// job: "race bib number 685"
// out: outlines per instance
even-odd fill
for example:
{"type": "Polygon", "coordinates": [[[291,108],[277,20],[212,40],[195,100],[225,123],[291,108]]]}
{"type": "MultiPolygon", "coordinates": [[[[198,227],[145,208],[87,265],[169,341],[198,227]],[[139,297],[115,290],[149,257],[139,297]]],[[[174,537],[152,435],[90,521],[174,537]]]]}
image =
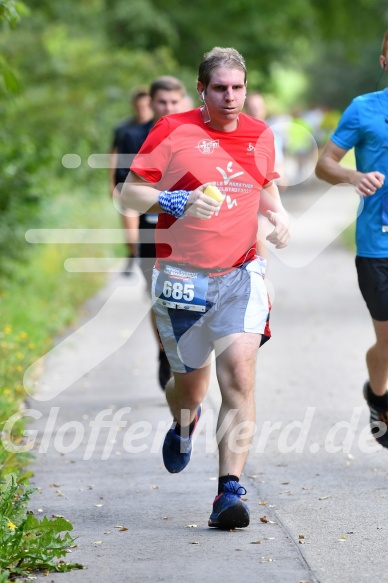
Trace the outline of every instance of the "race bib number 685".
{"type": "Polygon", "coordinates": [[[170,308],[181,309],[204,312],[206,311],[206,295],[209,277],[206,273],[186,271],[176,266],[166,265],[159,274],[156,282],[155,289],[156,302],[170,308]]]}

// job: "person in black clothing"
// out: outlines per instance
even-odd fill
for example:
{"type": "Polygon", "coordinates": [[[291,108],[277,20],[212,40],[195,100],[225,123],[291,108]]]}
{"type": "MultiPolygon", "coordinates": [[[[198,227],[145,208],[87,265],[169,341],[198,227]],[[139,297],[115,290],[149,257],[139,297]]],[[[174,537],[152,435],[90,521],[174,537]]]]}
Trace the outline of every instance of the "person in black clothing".
{"type": "MultiPolygon", "coordinates": [[[[153,119],[135,127],[130,127],[120,135],[120,139],[117,146],[118,160],[115,176],[115,182],[118,187],[124,182],[128,174],[130,164],[128,160],[139,151],[153,126],[162,116],[183,111],[183,100],[186,94],[185,88],[181,81],[171,76],[162,76],[155,79],[150,87],[151,108],[154,115],[153,119]]],[[[147,213],[134,216],[131,210],[132,240],[139,239],[138,254],[141,260],[140,265],[146,281],[147,291],[151,295],[152,272],[156,256],[154,240],[154,231],[157,221],[157,215],[147,213]],[[134,236],[133,232],[138,233],[138,237],[134,236]]],[[[171,376],[171,370],[168,360],[160,343],[153,311],[151,311],[151,321],[159,346],[159,371],[158,375],[160,385],[163,390],[171,376]]]]}
{"type": "MultiPolygon", "coordinates": [[[[131,102],[134,115],[130,118],[125,120],[114,128],[112,141],[110,151],[110,192],[113,197],[118,183],[123,181],[121,176],[117,176],[118,156],[118,148],[123,136],[127,130],[135,128],[149,122],[153,117],[153,112],[150,105],[150,96],[147,88],[138,88],[132,94],[131,102]]],[[[133,259],[136,255],[137,246],[135,241],[130,238],[130,231],[136,223],[136,215],[134,218],[132,212],[125,213],[121,212],[124,228],[126,232],[126,244],[128,248],[128,264],[126,273],[129,273],[128,268],[132,268],[133,259]]],[[[123,177],[125,181],[126,173],[123,177]]]]}

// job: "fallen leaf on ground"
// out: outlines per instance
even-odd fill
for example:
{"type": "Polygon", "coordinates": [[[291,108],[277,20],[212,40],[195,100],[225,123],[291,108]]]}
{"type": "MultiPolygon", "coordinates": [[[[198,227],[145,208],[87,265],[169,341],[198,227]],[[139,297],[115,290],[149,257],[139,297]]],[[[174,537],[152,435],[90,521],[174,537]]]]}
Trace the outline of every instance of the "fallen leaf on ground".
{"type": "Polygon", "coordinates": [[[193,542],[188,543],[190,544],[197,545],[201,544],[197,541],[193,541],[193,542]]]}
{"type": "Polygon", "coordinates": [[[250,545],[251,544],[261,544],[261,540],[256,540],[258,541],[251,541],[250,545]]]}
{"type": "Polygon", "coordinates": [[[104,504],[95,504],[94,506],[99,508],[104,506],[102,505],[104,504]]]}
{"type": "Polygon", "coordinates": [[[152,490],[157,489],[160,487],[156,485],[152,485],[151,484],[150,489],[154,489],[152,490]]]}
{"type": "Polygon", "coordinates": [[[102,544],[102,541],[94,541],[93,544],[98,545],[102,544]]]}
{"type": "Polygon", "coordinates": [[[264,517],[260,517],[260,521],[263,523],[268,523],[268,520],[266,516],[262,516],[264,517]]]}
{"type": "Polygon", "coordinates": [[[330,495],[326,495],[328,496],[324,496],[317,498],[320,500],[325,500],[331,497],[330,495]]]}
{"type": "Polygon", "coordinates": [[[187,527],[185,528],[197,528],[197,525],[195,524],[189,524],[185,526],[187,527]]]}
{"type": "Polygon", "coordinates": [[[263,500],[259,501],[259,505],[265,505],[268,503],[265,501],[261,501],[263,500]]]}

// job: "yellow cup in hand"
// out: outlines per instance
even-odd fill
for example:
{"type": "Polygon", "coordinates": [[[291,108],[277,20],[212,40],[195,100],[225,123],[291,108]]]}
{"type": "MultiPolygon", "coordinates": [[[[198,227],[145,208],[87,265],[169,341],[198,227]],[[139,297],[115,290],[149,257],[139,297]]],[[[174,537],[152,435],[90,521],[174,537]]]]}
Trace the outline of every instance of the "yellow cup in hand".
{"type": "Polygon", "coordinates": [[[212,185],[208,185],[204,190],[204,194],[212,198],[218,202],[222,202],[226,198],[225,197],[222,193],[217,187],[212,185]]]}

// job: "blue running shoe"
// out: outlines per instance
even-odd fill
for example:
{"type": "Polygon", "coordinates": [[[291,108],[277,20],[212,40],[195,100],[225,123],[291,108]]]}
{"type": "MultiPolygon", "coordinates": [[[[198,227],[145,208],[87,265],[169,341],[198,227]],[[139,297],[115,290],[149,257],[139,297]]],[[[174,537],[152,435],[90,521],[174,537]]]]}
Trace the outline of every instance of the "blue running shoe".
{"type": "Polygon", "coordinates": [[[214,527],[222,529],[230,529],[248,527],[250,520],[250,512],[246,503],[241,500],[241,496],[247,494],[246,489],[237,482],[233,481],[229,481],[224,486],[223,492],[216,497],[213,503],[213,511],[208,522],[209,527],[214,527]]]}
{"type": "Polygon", "coordinates": [[[179,473],[187,466],[190,460],[192,452],[192,436],[200,418],[202,410],[202,405],[200,405],[197,410],[194,426],[189,436],[185,438],[178,435],[175,431],[176,422],[175,420],[165,438],[162,451],[164,464],[167,470],[171,473],[179,473]]]}

